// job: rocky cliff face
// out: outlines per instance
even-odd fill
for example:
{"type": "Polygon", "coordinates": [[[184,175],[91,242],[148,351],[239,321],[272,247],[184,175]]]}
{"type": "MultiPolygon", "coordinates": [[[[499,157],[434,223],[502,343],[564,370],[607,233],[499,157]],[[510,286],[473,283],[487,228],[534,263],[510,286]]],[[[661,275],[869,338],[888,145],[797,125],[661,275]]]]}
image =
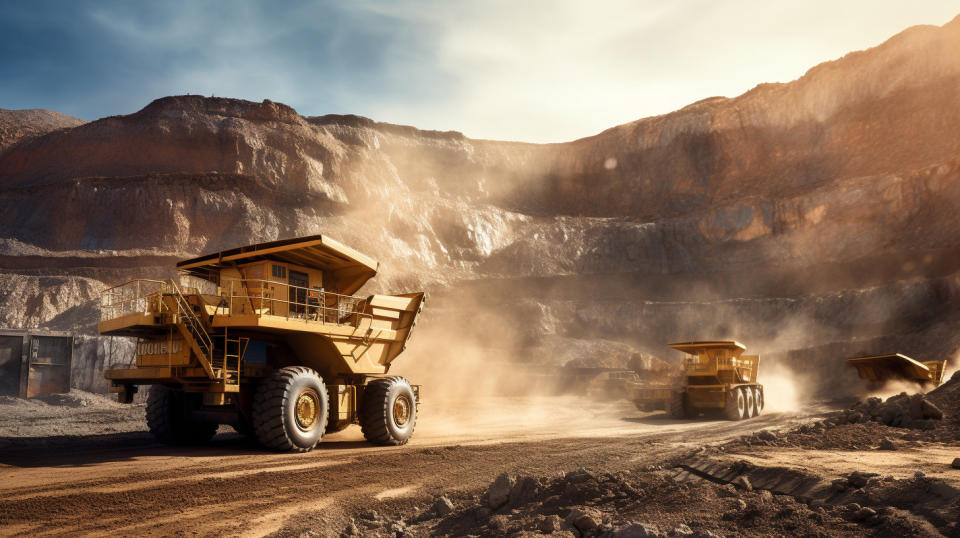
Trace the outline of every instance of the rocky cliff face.
{"type": "MultiPolygon", "coordinates": [[[[818,66],[793,83],[762,85],[737,98],[711,98],[670,114],[640,120],[570,143],[542,145],[473,140],[455,132],[430,132],[349,116],[304,117],[283,104],[185,96],[161,98],[135,113],[20,138],[0,151],[0,323],[10,326],[48,325],[91,332],[96,320],[94,298],[104,286],[136,275],[166,276],[177,258],[253,242],[314,233],[326,233],[381,260],[383,269],[371,288],[392,291],[427,289],[432,297],[423,321],[424,332],[465,331],[478,345],[499,346],[506,357],[555,363],[575,359],[618,363],[637,350],[662,354],[667,340],[731,337],[810,373],[853,353],[901,351],[920,359],[951,358],[960,342],[953,334],[960,288],[960,245],[956,233],[960,183],[960,21],[940,27],[913,27],[878,47],[818,66]]],[[[411,346],[411,361],[430,361],[411,346]]]]}

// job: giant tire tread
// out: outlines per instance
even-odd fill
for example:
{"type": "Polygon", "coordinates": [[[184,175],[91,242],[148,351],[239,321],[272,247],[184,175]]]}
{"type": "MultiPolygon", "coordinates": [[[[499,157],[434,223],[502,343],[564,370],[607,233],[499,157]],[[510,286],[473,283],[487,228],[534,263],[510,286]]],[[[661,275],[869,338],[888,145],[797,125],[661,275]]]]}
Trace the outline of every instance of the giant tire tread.
{"type": "Polygon", "coordinates": [[[289,387],[298,376],[312,376],[317,378],[319,392],[327,407],[319,418],[321,422],[318,426],[322,431],[326,429],[327,413],[329,402],[325,384],[320,376],[311,368],[300,366],[290,366],[277,370],[258,387],[253,400],[253,425],[256,437],[262,445],[272,450],[283,451],[308,452],[316,446],[304,447],[297,445],[290,437],[285,427],[283,415],[289,393],[289,387]]]}
{"type": "Polygon", "coordinates": [[[745,398],[745,406],[744,419],[752,419],[755,415],[755,409],[754,392],[752,387],[747,386],[742,388],[745,398]]]}
{"type": "Polygon", "coordinates": [[[410,435],[405,439],[399,439],[391,435],[387,422],[389,415],[386,407],[390,405],[387,396],[393,384],[401,382],[410,385],[404,378],[397,376],[391,376],[372,380],[365,386],[363,402],[360,408],[360,423],[362,432],[365,438],[372,443],[385,446],[400,446],[406,444],[412,436],[416,425],[416,401],[412,402],[414,423],[411,428],[410,435]]]}

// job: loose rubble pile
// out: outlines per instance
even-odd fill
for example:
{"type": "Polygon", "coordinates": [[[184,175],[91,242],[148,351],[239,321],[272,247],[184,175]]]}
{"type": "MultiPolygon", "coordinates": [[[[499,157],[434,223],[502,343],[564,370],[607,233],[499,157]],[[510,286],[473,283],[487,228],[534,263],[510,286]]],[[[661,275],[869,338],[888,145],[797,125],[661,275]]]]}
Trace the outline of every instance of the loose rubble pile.
{"type": "Polygon", "coordinates": [[[741,439],[741,443],[751,446],[778,446],[783,447],[800,446],[819,449],[842,449],[863,450],[867,449],[896,450],[902,445],[923,441],[948,441],[960,438],[960,433],[952,422],[948,422],[945,418],[956,419],[943,411],[943,397],[938,404],[929,395],[901,393],[884,401],[879,398],[871,398],[853,405],[850,409],[833,413],[822,420],[816,421],[783,431],[761,430],[741,439]]]}
{"type": "Polygon", "coordinates": [[[870,421],[855,423],[845,422],[841,424],[830,418],[783,430],[760,430],[731,443],[731,445],[744,445],[754,447],[798,447],[822,450],[842,449],[849,450],[896,450],[901,447],[911,446],[922,441],[945,436],[950,437],[956,435],[952,432],[937,430],[910,430],[890,427],[880,423],[870,421]]]}
{"type": "Polygon", "coordinates": [[[71,445],[76,442],[75,438],[56,436],[92,436],[130,432],[143,432],[146,428],[142,405],[129,405],[119,404],[110,396],[91,393],[76,389],[64,394],[53,394],[39,398],[27,399],[5,396],[0,396],[0,449],[40,448],[53,444],[71,445]]]}
{"type": "Polygon", "coordinates": [[[936,421],[943,420],[944,414],[942,410],[922,394],[909,395],[905,392],[883,401],[879,398],[874,397],[858,403],[835,419],[839,424],[848,423],[857,423],[869,420],[900,428],[931,429],[936,428],[936,421]]]}
{"type": "Polygon", "coordinates": [[[956,511],[960,504],[960,491],[941,480],[929,477],[922,471],[917,470],[910,479],[897,479],[892,476],[881,477],[878,473],[856,471],[845,477],[832,480],[833,503],[844,508],[847,519],[859,522],[868,528],[889,524],[893,519],[897,521],[893,528],[908,531],[906,535],[928,534],[935,535],[934,523],[943,534],[954,536],[960,534],[956,520],[956,511]]]}
{"type": "Polygon", "coordinates": [[[960,416],[960,370],[957,370],[948,381],[944,383],[939,387],[933,390],[926,395],[927,399],[935,404],[949,416],[955,418],[960,416]]]}
{"type": "Polygon", "coordinates": [[[960,506],[960,490],[940,478],[930,477],[918,469],[910,477],[904,478],[857,470],[832,480],[802,469],[762,466],[743,460],[725,464],[709,458],[693,458],[680,467],[681,471],[675,478],[679,481],[696,481],[702,484],[704,479],[722,483],[743,492],[759,491],[761,495],[789,496],[818,512],[831,514],[864,527],[873,535],[896,536],[900,533],[912,536],[960,535],[957,525],[957,510],[960,506]]]}
{"type": "Polygon", "coordinates": [[[673,480],[673,470],[626,473],[596,473],[580,469],[552,478],[500,474],[484,492],[452,501],[446,496],[437,497],[433,504],[409,519],[392,519],[374,511],[364,512],[349,522],[341,536],[430,536],[435,535],[488,536],[655,537],[706,537],[740,535],[810,535],[855,536],[864,532],[860,524],[844,514],[841,507],[811,507],[787,495],[774,495],[770,492],[704,481],[693,483],[673,480]]]}

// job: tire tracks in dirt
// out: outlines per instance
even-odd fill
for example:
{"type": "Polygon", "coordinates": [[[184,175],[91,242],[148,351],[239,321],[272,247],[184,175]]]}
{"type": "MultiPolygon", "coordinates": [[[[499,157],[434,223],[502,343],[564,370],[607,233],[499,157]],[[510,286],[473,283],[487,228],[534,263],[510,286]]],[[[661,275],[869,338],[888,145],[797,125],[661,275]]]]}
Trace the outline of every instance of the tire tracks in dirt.
{"type": "Polygon", "coordinates": [[[682,422],[649,417],[613,430],[588,430],[593,435],[567,436],[538,432],[493,442],[485,435],[471,437],[429,437],[420,443],[398,448],[361,448],[353,441],[326,443],[308,454],[276,454],[247,449],[243,440],[226,441],[209,448],[176,449],[151,447],[117,448],[114,462],[100,454],[97,463],[63,468],[44,467],[42,456],[22,467],[6,466],[0,474],[6,477],[0,489],[0,533],[14,535],[37,535],[53,530],[71,533],[137,535],[148,531],[168,534],[180,531],[207,534],[265,534],[282,527],[285,519],[318,512],[335,519],[377,503],[389,502],[402,497],[426,497],[449,491],[481,487],[502,471],[547,473],[604,462],[619,466],[659,462],[704,443],[719,442],[774,424],[781,426],[800,417],[770,416],[740,423],[709,421],[682,422]],[[21,476],[33,484],[23,488],[16,480],[21,476]]]}

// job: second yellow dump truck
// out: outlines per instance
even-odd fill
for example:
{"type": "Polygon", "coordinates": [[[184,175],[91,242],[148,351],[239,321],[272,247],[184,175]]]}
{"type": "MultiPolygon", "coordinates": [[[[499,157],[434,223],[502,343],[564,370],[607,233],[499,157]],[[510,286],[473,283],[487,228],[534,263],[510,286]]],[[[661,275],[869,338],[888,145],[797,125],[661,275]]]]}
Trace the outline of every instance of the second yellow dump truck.
{"type": "Polygon", "coordinates": [[[634,403],[642,410],[663,409],[676,418],[696,418],[702,413],[719,413],[729,420],[739,420],[751,418],[762,413],[765,401],[763,387],[758,381],[759,356],[743,355],[746,346],[736,341],[701,341],[669,344],[671,348],[681,351],[687,355],[683,360],[679,380],[649,380],[636,386],[633,392],[634,403]]]}
{"type": "Polygon", "coordinates": [[[323,435],[359,423],[367,440],[382,445],[404,445],[413,434],[420,400],[419,387],[398,376],[388,375],[392,362],[404,350],[424,301],[424,293],[360,296],[355,294],[379,270],[377,261],[325,236],[318,235],[249,245],[178,262],[179,280],[137,280],[106,290],[101,297],[100,334],[137,338],[135,360],[130,366],[104,372],[119,400],[130,403],[139,386],[151,385],[146,408],[148,426],[159,441],[176,444],[203,442],[212,438],[220,424],[229,424],[271,449],[304,452],[314,448],[323,435]]]}

